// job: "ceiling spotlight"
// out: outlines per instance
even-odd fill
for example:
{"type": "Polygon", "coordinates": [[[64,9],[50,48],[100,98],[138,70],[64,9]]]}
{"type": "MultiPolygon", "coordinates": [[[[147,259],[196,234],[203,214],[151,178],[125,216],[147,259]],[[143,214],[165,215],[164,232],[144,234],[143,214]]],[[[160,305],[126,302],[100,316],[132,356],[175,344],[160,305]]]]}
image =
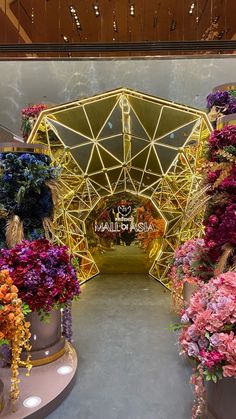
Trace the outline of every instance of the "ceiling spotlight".
{"type": "Polygon", "coordinates": [[[95,15],[98,16],[100,15],[99,7],[96,3],[95,5],[93,5],[95,15]]]}
{"type": "Polygon", "coordinates": [[[135,8],[134,4],[131,4],[130,7],[130,14],[131,16],[135,16],[135,8]]]}
{"type": "Polygon", "coordinates": [[[65,43],[68,43],[69,41],[68,37],[64,35],[63,34],[63,39],[65,43]]]}
{"type": "Polygon", "coordinates": [[[196,18],[196,23],[200,23],[199,22],[200,19],[198,15],[196,18]]]}

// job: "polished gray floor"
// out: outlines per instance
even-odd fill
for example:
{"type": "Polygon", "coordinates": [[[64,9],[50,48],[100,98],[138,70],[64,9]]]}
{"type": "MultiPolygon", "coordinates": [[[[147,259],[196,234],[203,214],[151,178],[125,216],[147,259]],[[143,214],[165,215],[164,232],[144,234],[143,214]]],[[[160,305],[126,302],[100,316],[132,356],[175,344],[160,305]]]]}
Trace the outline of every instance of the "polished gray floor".
{"type": "Polygon", "coordinates": [[[82,292],[80,300],[74,304],[74,343],[79,355],[79,367],[77,381],[75,386],[68,397],[48,418],[54,419],[191,419],[192,390],[189,384],[190,366],[179,357],[176,337],[168,329],[168,325],[176,319],[170,312],[170,295],[159,283],[147,275],[123,274],[119,275],[101,275],[90,281],[82,287],[82,292]]]}

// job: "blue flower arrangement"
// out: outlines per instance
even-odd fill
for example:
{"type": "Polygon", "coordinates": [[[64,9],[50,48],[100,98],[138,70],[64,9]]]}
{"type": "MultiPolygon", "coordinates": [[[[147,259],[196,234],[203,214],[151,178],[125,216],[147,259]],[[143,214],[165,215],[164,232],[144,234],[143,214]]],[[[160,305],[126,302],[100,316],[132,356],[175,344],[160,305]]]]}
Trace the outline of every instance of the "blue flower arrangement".
{"type": "Polygon", "coordinates": [[[23,223],[22,227],[24,231],[24,237],[31,240],[44,236],[43,220],[52,218],[54,207],[52,189],[60,173],[60,169],[54,166],[50,166],[51,160],[49,156],[43,154],[21,153],[1,153],[0,158],[0,219],[11,219],[16,215],[23,223]]]}

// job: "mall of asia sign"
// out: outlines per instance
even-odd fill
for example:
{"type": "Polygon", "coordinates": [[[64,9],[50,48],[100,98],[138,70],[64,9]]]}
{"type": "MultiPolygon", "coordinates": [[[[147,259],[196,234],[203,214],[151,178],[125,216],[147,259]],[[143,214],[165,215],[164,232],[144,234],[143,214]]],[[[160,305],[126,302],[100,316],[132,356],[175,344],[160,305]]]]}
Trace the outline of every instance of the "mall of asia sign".
{"type": "Polygon", "coordinates": [[[132,215],[132,205],[120,205],[111,210],[112,217],[114,221],[107,222],[109,221],[99,222],[95,221],[94,227],[94,231],[97,232],[102,233],[107,231],[117,233],[125,231],[138,233],[143,232],[148,232],[152,231],[153,232],[157,231],[156,227],[152,223],[144,222],[140,222],[136,223],[134,218],[132,215]]]}

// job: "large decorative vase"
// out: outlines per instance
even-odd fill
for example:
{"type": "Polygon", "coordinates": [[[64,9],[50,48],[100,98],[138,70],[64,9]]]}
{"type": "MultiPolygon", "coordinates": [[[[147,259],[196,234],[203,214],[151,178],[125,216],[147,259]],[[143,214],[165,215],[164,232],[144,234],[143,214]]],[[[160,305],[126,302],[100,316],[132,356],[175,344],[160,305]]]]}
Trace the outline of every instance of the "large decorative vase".
{"type": "Polygon", "coordinates": [[[196,290],[197,288],[196,284],[188,283],[190,282],[185,281],[183,285],[183,299],[186,304],[189,304],[190,300],[191,297],[196,290]]]}
{"type": "Polygon", "coordinates": [[[216,383],[211,382],[207,382],[207,404],[208,414],[207,419],[235,419],[236,415],[236,378],[224,378],[216,383]]]}
{"type": "MultiPolygon", "coordinates": [[[[50,316],[47,322],[40,320],[40,316],[37,312],[33,312],[29,314],[27,320],[31,323],[30,330],[31,335],[30,342],[32,346],[31,353],[31,361],[33,366],[37,366],[49,363],[54,361],[63,355],[65,351],[65,339],[62,335],[61,326],[61,310],[50,311],[50,316]]],[[[23,359],[25,358],[26,354],[23,354],[23,359]]]]}
{"type": "Polygon", "coordinates": [[[3,393],[4,385],[2,380],[0,378],[0,414],[4,406],[4,400],[3,393]]]}

